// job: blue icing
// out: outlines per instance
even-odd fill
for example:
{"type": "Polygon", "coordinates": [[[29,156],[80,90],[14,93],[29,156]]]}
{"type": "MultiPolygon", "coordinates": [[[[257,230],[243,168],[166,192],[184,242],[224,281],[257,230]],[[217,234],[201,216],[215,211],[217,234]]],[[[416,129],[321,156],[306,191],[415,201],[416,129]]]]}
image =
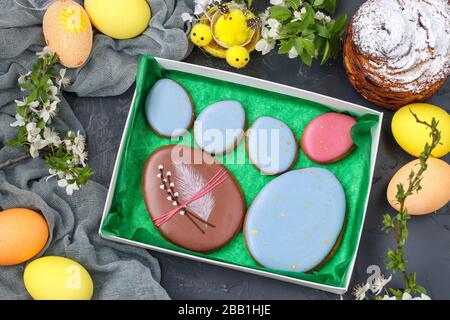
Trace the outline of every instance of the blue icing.
{"type": "Polygon", "coordinates": [[[197,118],[194,125],[194,134],[195,140],[199,147],[211,154],[220,155],[231,151],[237,144],[239,140],[243,137],[245,122],[245,112],[241,104],[237,101],[229,100],[225,100],[214,103],[203,110],[197,118]]]}
{"type": "Polygon", "coordinates": [[[160,135],[168,137],[176,137],[184,134],[191,124],[193,116],[193,107],[189,96],[182,86],[170,79],[161,79],[156,82],[148,94],[145,104],[145,112],[146,118],[151,127],[160,135]]]}
{"type": "Polygon", "coordinates": [[[247,141],[247,148],[250,160],[254,165],[264,173],[272,175],[281,173],[289,169],[296,159],[297,153],[297,144],[296,139],[291,129],[280,120],[270,117],[259,117],[252,125],[249,131],[247,141]]]}
{"type": "Polygon", "coordinates": [[[247,246],[251,254],[259,264],[269,268],[288,271],[305,272],[315,268],[329,255],[339,236],[344,224],[346,208],[345,193],[340,183],[334,175],[326,169],[318,168],[308,168],[287,172],[268,183],[260,192],[254,200],[247,214],[244,233],[247,246]]]}

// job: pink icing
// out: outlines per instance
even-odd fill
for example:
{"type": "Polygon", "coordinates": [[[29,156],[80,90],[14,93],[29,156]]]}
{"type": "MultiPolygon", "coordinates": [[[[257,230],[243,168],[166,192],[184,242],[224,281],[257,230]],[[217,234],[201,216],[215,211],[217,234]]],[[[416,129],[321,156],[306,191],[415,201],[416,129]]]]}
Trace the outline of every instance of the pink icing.
{"type": "Polygon", "coordinates": [[[334,162],[342,158],[350,151],[353,146],[350,131],[356,120],[350,116],[337,113],[326,113],[315,118],[307,125],[303,132],[301,139],[301,145],[304,152],[311,160],[320,163],[329,163],[334,162]]]}

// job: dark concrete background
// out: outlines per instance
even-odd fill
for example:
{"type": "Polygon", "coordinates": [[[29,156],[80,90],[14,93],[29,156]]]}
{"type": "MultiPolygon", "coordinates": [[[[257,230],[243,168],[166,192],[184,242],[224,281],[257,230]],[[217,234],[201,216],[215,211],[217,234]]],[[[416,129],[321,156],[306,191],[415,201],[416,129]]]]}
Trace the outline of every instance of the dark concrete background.
{"type": "MultiPolygon", "coordinates": [[[[290,60],[285,56],[278,55],[275,50],[265,56],[256,53],[252,54],[250,64],[243,70],[231,69],[224,61],[206,55],[196,48],[185,61],[218,69],[231,71],[320,93],[372,108],[384,112],[384,121],[375,175],[362,237],[351,285],[367,280],[366,268],[370,265],[379,265],[384,270],[385,257],[387,248],[394,246],[392,235],[386,235],[381,229],[382,214],[392,211],[386,200],[386,188],[391,177],[400,167],[413,159],[396,144],[390,129],[390,124],[393,112],[380,109],[365,100],[351,87],[344,70],[341,57],[322,66],[316,63],[311,67],[302,64],[299,59],[290,60]]],[[[325,292],[228,269],[158,253],[154,253],[160,260],[162,272],[162,284],[173,299],[339,299],[339,296],[325,292]]],[[[432,215],[414,217],[407,223],[410,233],[406,248],[409,271],[417,271],[417,282],[426,287],[433,299],[450,299],[450,204],[444,208],[432,215]]],[[[90,164],[95,172],[94,180],[107,186],[110,180],[116,155],[126,118],[132,98],[134,88],[130,88],[127,92],[118,97],[96,98],[79,98],[70,94],[66,95],[76,114],[86,129],[89,141],[90,164]]],[[[450,109],[450,81],[428,102],[450,109]]],[[[340,1],[338,13],[346,12],[350,18],[364,0],[340,1]]],[[[393,287],[403,287],[402,278],[398,273],[391,284],[393,287]]],[[[265,1],[255,1],[257,11],[262,11],[269,3],[265,1]]],[[[351,300],[351,295],[347,294],[343,297],[351,300]]]]}

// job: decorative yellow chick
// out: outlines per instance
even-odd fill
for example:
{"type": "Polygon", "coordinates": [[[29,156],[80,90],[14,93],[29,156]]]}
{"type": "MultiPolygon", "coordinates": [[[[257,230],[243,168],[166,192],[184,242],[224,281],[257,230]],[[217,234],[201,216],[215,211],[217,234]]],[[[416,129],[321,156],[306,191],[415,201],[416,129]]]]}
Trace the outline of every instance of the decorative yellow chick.
{"type": "Polygon", "coordinates": [[[252,30],[248,27],[247,22],[247,18],[241,10],[237,8],[231,8],[229,13],[225,13],[220,16],[217,20],[214,26],[214,34],[217,40],[230,47],[243,44],[248,41],[252,34],[252,30]]]}
{"type": "Polygon", "coordinates": [[[226,53],[226,59],[227,63],[233,67],[240,69],[246,66],[250,60],[249,53],[244,47],[240,46],[234,46],[230,48],[229,48],[226,53]]]}
{"type": "Polygon", "coordinates": [[[207,46],[212,40],[212,33],[210,28],[207,24],[197,23],[192,29],[190,36],[192,42],[196,45],[200,47],[207,46]]]}

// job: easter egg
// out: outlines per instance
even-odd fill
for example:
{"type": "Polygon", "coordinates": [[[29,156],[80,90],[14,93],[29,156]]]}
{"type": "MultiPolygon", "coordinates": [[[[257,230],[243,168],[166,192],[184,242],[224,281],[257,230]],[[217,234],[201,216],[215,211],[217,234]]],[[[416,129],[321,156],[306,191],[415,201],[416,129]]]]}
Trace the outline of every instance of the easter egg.
{"type": "Polygon", "coordinates": [[[248,63],[250,59],[249,52],[244,47],[238,46],[234,46],[227,50],[226,55],[226,59],[227,63],[231,66],[239,69],[245,67],[248,63]]]}
{"type": "Polygon", "coordinates": [[[128,39],[133,38],[141,34],[148,28],[151,15],[151,10],[146,0],[85,0],[84,5],[93,25],[102,33],[116,39],[128,39]]]}
{"type": "Polygon", "coordinates": [[[327,164],[335,162],[343,158],[350,153],[354,146],[351,136],[351,129],[356,122],[355,119],[348,115],[333,112],[329,112],[316,117],[306,126],[302,134],[301,141],[302,148],[306,156],[314,162],[327,164]]]}
{"type": "Polygon", "coordinates": [[[205,151],[213,155],[221,155],[232,151],[239,143],[244,134],[244,130],[246,118],[245,112],[240,102],[233,100],[224,100],[215,103],[205,108],[199,115],[194,124],[194,138],[197,145],[205,151]]]}
{"type": "Polygon", "coordinates": [[[145,104],[145,113],[147,121],[154,132],[163,137],[177,137],[182,135],[191,127],[194,116],[193,106],[189,95],[183,87],[175,81],[170,79],[160,79],[152,87],[147,96],[145,104]]]}
{"type": "Polygon", "coordinates": [[[258,194],[248,210],[244,227],[245,242],[253,258],[262,266],[280,270],[299,272],[305,272],[317,269],[333,254],[338,245],[345,222],[346,208],[345,194],[342,186],[336,177],[328,169],[318,168],[307,168],[290,171],[270,181],[258,194]]]}
{"type": "Polygon", "coordinates": [[[43,19],[43,31],[46,42],[50,49],[56,53],[62,65],[71,68],[75,68],[84,64],[88,58],[92,49],[93,37],[92,29],[89,17],[83,7],[74,1],[70,0],[60,0],[53,3],[47,10],[43,19]]]}
{"type": "Polygon", "coordinates": [[[418,123],[410,111],[414,112],[420,120],[425,121],[431,124],[433,116],[439,123],[437,128],[441,133],[441,144],[434,149],[432,155],[438,158],[445,156],[450,150],[450,115],[443,109],[430,104],[420,103],[407,105],[401,108],[394,114],[391,125],[394,137],[398,144],[407,152],[416,157],[418,157],[423,150],[426,143],[431,143],[430,130],[426,125],[418,123]]]}
{"type": "Polygon", "coordinates": [[[273,117],[261,117],[255,120],[247,132],[247,137],[246,146],[250,162],[259,170],[265,174],[270,175],[276,175],[289,170],[294,164],[297,159],[298,151],[298,145],[294,134],[290,128],[283,122],[273,117]]]}
{"type": "MultiPolygon", "coordinates": [[[[450,199],[450,166],[443,160],[432,158],[427,159],[427,169],[423,174],[423,178],[421,182],[422,189],[417,193],[415,192],[406,199],[405,206],[408,210],[409,214],[414,215],[419,215],[428,214],[438,210],[447,204],[450,199]]],[[[387,198],[390,204],[394,209],[399,210],[399,205],[395,197],[397,190],[397,184],[402,183],[405,189],[408,187],[408,177],[413,169],[416,173],[419,169],[419,160],[415,160],[401,167],[392,178],[388,186],[387,193],[387,198]]]]}
{"type": "Polygon", "coordinates": [[[24,272],[24,284],[29,294],[36,300],[91,300],[93,293],[93,282],[88,272],[82,265],[75,261],[67,258],[55,256],[47,256],[35,260],[28,264],[24,272]]]}
{"type": "Polygon", "coordinates": [[[192,29],[190,36],[191,41],[196,45],[200,47],[206,46],[207,45],[211,42],[213,37],[212,34],[210,27],[208,25],[201,23],[195,25],[192,29]]]}
{"type": "Polygon", "coordinates": [[[49,236],[48,226],[46,221],[43,216],[32,210],[23,208],[14,208],[0,212],[0,266],[8,266],[20,264],[32,258],[42,251],[46,244],[49,236]]]}

